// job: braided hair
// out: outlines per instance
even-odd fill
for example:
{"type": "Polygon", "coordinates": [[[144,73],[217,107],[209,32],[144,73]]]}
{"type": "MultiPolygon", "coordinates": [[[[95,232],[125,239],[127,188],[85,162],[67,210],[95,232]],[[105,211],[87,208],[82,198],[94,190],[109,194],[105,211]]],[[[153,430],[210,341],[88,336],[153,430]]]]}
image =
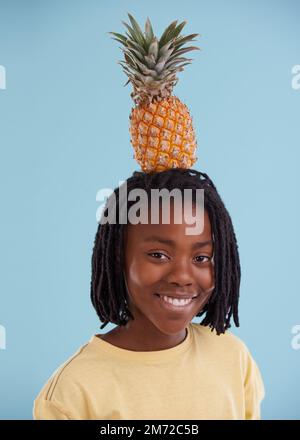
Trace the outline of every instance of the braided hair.
{"type": "MultiPolygon", "coordinates": [[[[206,315],[200,324],[211,327],[211,332],[215,329],[218,335],[225,332],[231,326],[230,322],[232,314],[236,326],[239,327],[238,306],[241,272],[237,241],[230,216],[213,183],[207,174],[191,169],[175,168],[160,172],[148,173],[136,170],[126,182],[128,192],[137,188],[145,190],[149,197],[152,189],[161,189],[166,188],[170,190],[177,188],[183,193],[185,189],[204,189],[204,208],[207,212],[210,220],[214,239],[214,265],[215,287],[209,300],[204,307],[196,316],[206,315]]],[[[115,208],[116,221],[112,223],[99,223],[95,238],[91,262],[92,270],[90,295],[92,303],[101,322],[105,322],[100,326],[101,330],[110,322],[123,327],[130,319],[134,319],[127,305],[127,290],[123,272],[124,262],[124,251],[123,232],[126,225],[119,221],[122,208],[119,210],[120,192],[118,186],[108,199],[102,215],[107,214],[109,205],[113,200],[115,208]]],[[[126,200],[126,214],[135,202],[126,200]]]]}

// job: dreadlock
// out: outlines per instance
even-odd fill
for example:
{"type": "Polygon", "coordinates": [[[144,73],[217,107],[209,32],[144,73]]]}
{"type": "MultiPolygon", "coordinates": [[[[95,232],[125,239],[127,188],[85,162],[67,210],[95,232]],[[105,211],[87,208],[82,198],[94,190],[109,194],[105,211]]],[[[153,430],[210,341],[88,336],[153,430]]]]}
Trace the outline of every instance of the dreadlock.
{"type": "MultiPolygon", "coordinates": [[[[211,327],[212,332],[214,328],[218,335],[224,332],[231,327],[230,320],[232,315],[236,326],[239,327],[238,306],[240,281],[241,275],[237,241],[230,216],[213,183],[207,174],[191,169],[174,168],[162,172],[148,173],[136,171],[127,180],[127,192],[137,188],[145,190],[149,197],[152,188],[161,189],[166,188],[170,190],[177,188],[183,193],[183,189],[204,189],[204,208],[207,212],[210,220],[214,239],[214,267],[215,287],[209,300],[204,307],[196,316],[199,317],[206,313],[201,324],[211,327]]],[[[129,319],[134,319],[127,305],[127,291],[123,273],[124,262],[123,231],[126,225],[119,221],[120,216],[119,203],[120,195],[118,186],[109,198],[102,215],[107,214],[109,202],[114,201],[116,219],[114,223],[99,223],[94,243],[92,258],[91,301],[101,322],[105,323],[99,327],[103,328],[110,322],[119,325],[126,325],[129,319]]],[[[135,201],[127,201],[127,213],[135,201]]]]}

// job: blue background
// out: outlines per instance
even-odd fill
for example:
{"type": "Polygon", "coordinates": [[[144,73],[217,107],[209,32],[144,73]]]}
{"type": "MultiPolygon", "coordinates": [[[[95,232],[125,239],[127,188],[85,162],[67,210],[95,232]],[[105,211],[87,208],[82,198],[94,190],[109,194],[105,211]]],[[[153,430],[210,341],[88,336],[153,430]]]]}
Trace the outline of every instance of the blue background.
{"type": "Polygon", "coordinates": [[[300,351],[291,348],[292,327],[300,323],[299,268],[299,199],[300,89],[293,89],[291,68],[300,64],[300,2],[291,0],[273,1],[179,1],[175,0],[153,1],[97,1],[9,1],[0,1],[0,64],[6,68],[6,90],[0,90],[0,136],[1,154],[0,171],[1,229],[0,324],[6,328],[6,349],[0,350],[0,419],[31,419],[33,400],[52,372],[94,334],[108,331],[115,326],[109,325],[100,331],[100,323],[90,302],[91,253],[96,229],[97,191],[102,188],[114,188],[140,167],[133,158],[129,135],[129,114],[133,103],[130,97],[131,86],[122,87],[128,80],[117,61],[122,59],[120,45],[105,32],[124,32],[123,20],[128,21],[127,11],[132,13],[143,27],[149,15],[155,32],[159,35],[172,20],[188,21],[182,34],[201,33],[196,43],[202,50],[187,55],[195,59],[180,75],[174,93],[190,107],[198,141],[198,161],[194,168],[208,173],[215,183],[232,217],[239,244],[242,269],[240,312],[241,327],[230,330],[244,340],[260,368],[266,388],[266,397],[262,405],[262,417],[266,419],[300,419],[300,351]]]}

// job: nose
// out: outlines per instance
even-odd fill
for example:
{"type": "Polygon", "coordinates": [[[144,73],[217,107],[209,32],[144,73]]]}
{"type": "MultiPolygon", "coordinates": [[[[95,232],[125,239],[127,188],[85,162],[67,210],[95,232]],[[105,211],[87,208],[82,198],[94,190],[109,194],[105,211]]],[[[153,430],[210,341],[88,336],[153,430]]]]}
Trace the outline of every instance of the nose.
{"type": "Polygon", "coordinates": [[[185,286],[192,285],[193,283],[193,277],[191,263],[190,263],[185,259],[181,258],[176,260],[174,260],[166,277],[166,281],[171,284],[177,284],[175,285],[185,286]]]}

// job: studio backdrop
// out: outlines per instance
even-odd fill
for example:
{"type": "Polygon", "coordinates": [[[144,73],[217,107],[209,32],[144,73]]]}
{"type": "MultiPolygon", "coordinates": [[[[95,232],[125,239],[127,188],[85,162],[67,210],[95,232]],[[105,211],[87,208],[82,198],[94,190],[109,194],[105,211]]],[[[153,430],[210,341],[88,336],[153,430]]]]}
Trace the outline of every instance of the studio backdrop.
{"type": "MultiPolygon", "coordinates": [[[[240,327],[232,326],[231,331],[246,343],[258,364],[265,384],[266,395],[262,405],[262,419],[300,419],[300,305],[299,274],[300,220],[299,195],[300,119],[300,2],[296,0],[185,0],[146,1],[70,0],[36,1],[0,0],[0,198],[1,202],[0,351],[0,419],[32,419],[33,400],[53,371],[93,335],[99,332],[100,323],[90,301],[91,255],[103,190],[115,188],[138,168],[130,141],[128,116],[132,105],[130,84],[124,87],[127,79],[117,62],[121,57],[120,50],[108,33],[120,29],[120,24],[131,12],[142,24],[149,16],[158,35],[173,20],[187,21],[185,34],[199,32],[198,46],[202,49],[192,54],[194,66],[185,68],[176,87],[176,95],[189,105],[198,142],[196,169],[207,173],[214,181],[233,220],[239,246],[242,273],[240,295],[240,327]]],[[[105,332],[115,327],[109,324],[105,332]]]]}

